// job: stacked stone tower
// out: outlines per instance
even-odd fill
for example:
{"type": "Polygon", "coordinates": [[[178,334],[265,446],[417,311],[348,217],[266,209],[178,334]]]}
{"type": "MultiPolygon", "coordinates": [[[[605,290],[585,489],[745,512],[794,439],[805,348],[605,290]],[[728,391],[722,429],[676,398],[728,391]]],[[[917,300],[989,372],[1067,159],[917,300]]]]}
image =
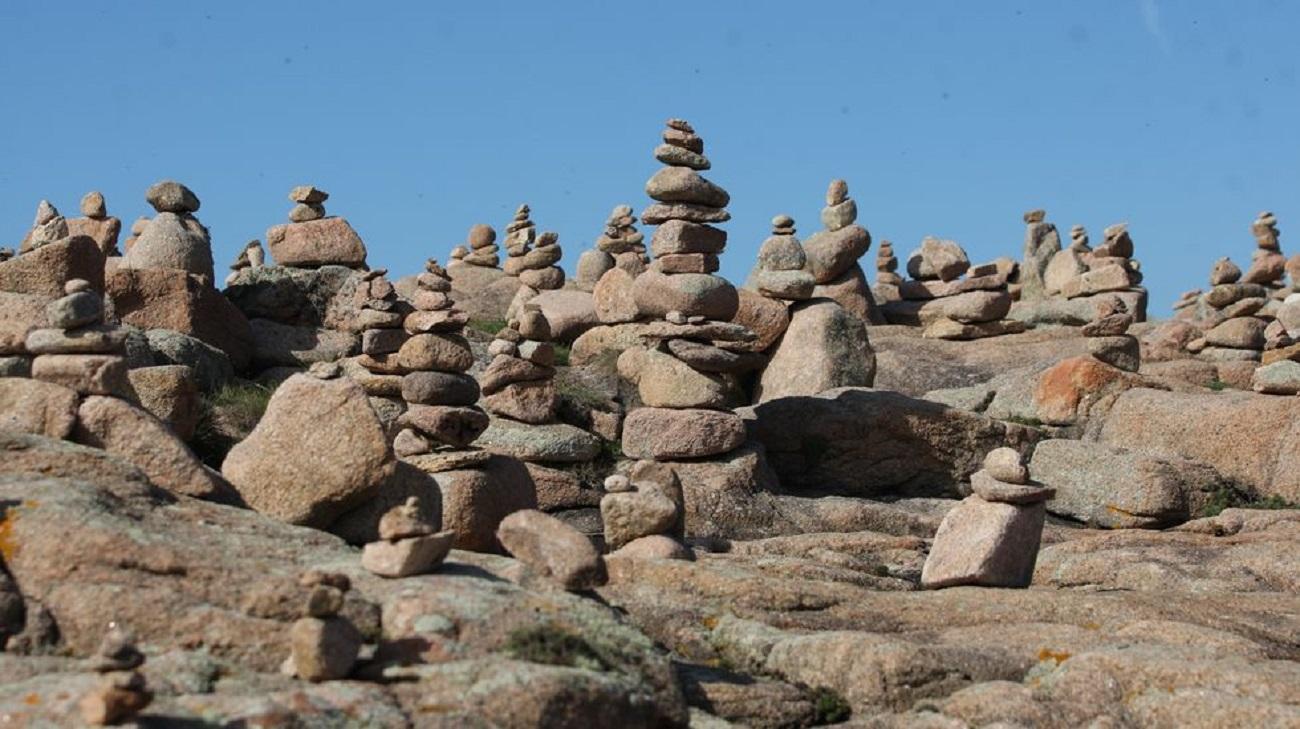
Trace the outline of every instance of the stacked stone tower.
{"type": "Polygon", "coordinates": [[[579,260],[575,279],[577,287],[582,290],[591,291],[604,274],[613,268],[619,268],[634,278],[644,272],[648,263],[643,235],[635,227],[636,218],[630,205],[621,205],[614,208],[606,222],[604,231],[595,244],[595,248],[584,252],[579,260]]]}
{"type": "Polygon", "coordinates": [[[811,297],[816,283],[812,274],[805,270],[807,263],[804,249],[796,236],[794,220],[789,215],[778,215],[772,219],[772,234],[760,248],[756,265],[750,276],[747,286],[770,298],[791,301],[802,301],[811,297]]]}

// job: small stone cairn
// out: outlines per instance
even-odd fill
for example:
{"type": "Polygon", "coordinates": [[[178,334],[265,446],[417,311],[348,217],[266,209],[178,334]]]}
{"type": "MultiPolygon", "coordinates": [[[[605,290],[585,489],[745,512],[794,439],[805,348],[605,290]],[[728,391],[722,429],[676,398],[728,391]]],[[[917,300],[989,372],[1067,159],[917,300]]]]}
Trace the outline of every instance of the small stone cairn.
{"type": "Polygon", "coordinates": [[[655,259],[645,273],[635,278],[631,291],[638,318],[651,320],[640,326],[640,335],[647,346],[628,348],[618,359],[618,372],[637,386],[642,406],[626,417],[623,433],[624,453],[630,457],[661,461],[716,456],[738,448],[744,441],[744,428],[740,418],[728,409],[736,388],[734,369],[743,358],[727,347],[755,339],[751,330],[730,322],[740,305],[737,290],[726,279],[713,275],[726,241],[726,232],[710,224],[729,220],[727,191],[699,175],[698,169],[707,169],[703,142],[688,122],[672,118],[663,134],[664,144],[655,149],[656,159],[667,164],[646,183],[646,192],[657,202],[644,210],[641,222],[657,226],[650,245],[655,259]]]}
{"type": "Polygon", "coordinates": [[[1003,446],[987,454],[983,469],[971,476],[972,493],[947,514],[940,525],[922,571],[921,587],[934,589],[962,585],[1023,588],[1031,584],[1046,513],[1045,502],[1056,494],[1053,489],[1032,483],[1019,453],[1003,446]]]}
{"type": "Polygon", "coordinates": [[[68,226],[71,236],[83,235],[92,238],[105,256],[120,256],[117,245],[121,229],[121,220],[108,215],[104,196],[99,191],[91,191],[80,200],[80,211],[83,217],[68,220],[68,226]]]}
{"type": "MultiPolygon", "coordinates": [[[[1084,300],[1096,304],[1102,295],[1118,296],[1124,300],[1129,312],[1133,314],[1136,321],[1145,320],[1146,290],[1140,286],[1142,279],[1139,262],[1133,258],[1134,245],[1127,229],[1127,224],[1121,223],[1105,228],[1103,243],[1085,254],[1083,248],[1087,243],[1086,233],[1080,228],[1080,238],[1072,238],[1071,250],[1062,252],[1083,261],[1088,269],[1069,276],[1058,269],[1059,278],[1052,282],[1059,285],[1059,296],[1068,300],[1084,300]]],[[[1064,270],[1068,266],[1063,262],[1059,268],[1064,270]]]]}
{"type": "Polygon", "coordinates": [[[876,267],[877,274],[876,279],[876,291],[880,291],[879,287],[888,286],[894,287],[893,295],[886,300],[898,300],[897,287],[903,283],[903,278],[897,273],[898,267],[898,259],[893,250],[893,243],[888,240],[882,240],[880,248],[877,252],[876,267]]]}
{"type": "Polygon", "coordinates": [[[19,253],[25,253],[43,246],[69,237],[70,229],[67,219],[47,200],[40,200],[31,230],[27,233],[19,247],[19,253]]]}
{"type": "Polygon", "coordinates": [[[614,208],[606,222],[604,231],[595,244],[595,248],[584,252],[579,259],[574,284],[582,291],[592,291],[601,278],[611,269],[619,268],[633,278],[644,272],[649,262],[647,257],[643,234],[635,228],[636,218],[630,205],[620,205],[614,208]]]}
{"type": "Polygon", "coordinates": [[[1187,349],[1201,359],[1222,363],[1226,362],[1259,361],[1265,348],[1270,317],[1266,318],[1263,311],[1270,300],[1270,289],[1263,284],[1243,282],[1241,270],[1229,258],[1221,258],[1213,265],[1210,275],[1211,289],[1200,297],[1199,303],[1191,310],[1205,335],[1188,343],[1187,349]]]}
{"type": "Polygon", "coordinates": [[[374,574],[390,578],[398,578],[432,572],[444,561],[452,546],[455,536],[454,531],[440,531],[422,513],[418,497],[411,496],[404,503],[392,508],[381,517],[378,527],[379,540],[367,544],[363,549],[361,561],[363,567],[374,574]]]}
{"type": "Polygon", "coordinates": [[[46,317],[49,327],[34,329],[28,332],[25,343],[26,351],[35,357],[31,362],[31,378],[68,387],[81,395],[104,395],[126,398],[133,392],[127,376],[125,352],[126,332],[123,328],[103,325],[103,300],[100,294],[90,289],[89,281],[74,279],[65,283],[65,295],[46,305],[46,317]]]}
{"type": "Polygon", "coordinates": [[[243,269],[260,268],[265,265],[265,252],[260,241],[255,239],[248,242],[238,255],[235,261],[230,267],[231,271],[226,280],[226,284],[229,285],[236,281],[243,269]]]}
{"type": "Polygon", "coordinates": [[[1023,214],[1022,218],[1026,226],[1026,231],[1023,255],[1018,284],[1014,293],[1021,300],[1026,301],[1047,298],[1048,294],[1046,290],[1044,277],[1050,262],[1061,249],[1059,235],[1054,224],[1046,221],[1046,211],[1042,209],[1034,209],[1023,214]]]}
{"type": "Polygon", "coordinates": [[[484,408],[494,415],[515,421],[538,425],[554,422],[559,400],[554,383],[555,352],[548,320],[537,308],[525,308],[518,318],[510,320],[497,334],[488,351],[493,358],[480,377],[484,408]]]}
{"type": "Polygon", "coordinates": [[[954,241],[928,237],[908,256],[907,271],[911,279],[899,285],[900,301],[892,302],[885,307],[886,318],[892,323],[924,326],[922,337],[951,340],[968,340],[1023,332],[1025,324],[1006,318],[1013,300],[1008,288],[1009,269],[997,262],[972,267],[965,251],[954,241]]]}
{"type": "Polygon", "coordinates": [[[1138,372],[1141,362],[1140,345],[1137,338],[1126,333],[1134,319],[1123,300],[1118,297],[1112,296],[1099,302],[1096,307],[1097,315],[1093,321],[1083,327],[1081,331],[1085,337],[1089,353],[1098,360],[1122,370],[1130,372],[1138,372]]]}
{"type": "Polygon", "coordinates": [[[484,224],[476,224],[470,228],[465,245],[455,247],[451,253],[451,260],[448,265],[448,269],[462,265],[496,269],[500,263],[499,247],[496,243],[496,232],[491,226],[484,224]]]}
{"type": "MultiPolygon", "coordinates": [[[[400,374],[402,370],[399,351],[409,338],[403,327],[404,320],[407,310],[404,303],[399,298],[392,283],[386,278],[386,269],[375,269],[362,273],[352,293],[353,303],[357,313],[354,325],[360,330],[361,354],[356,361],[363,368],[375,375],[400,374]]],[[[363,389],[370,391],[363,382],[363,389]]]]}
{"type": "Polygon", "coordinates": [[[1252,256],[1251,266],[1240,279],[1243,283],[1263,285],[1269,292],[1270,298],[1282,298],[1286,295],[1285,284],[1287,260],[1281,252],[1276,218],[1272,212],[1265,211],[1260,213],[1251,226],[1251,231],[1256,241],[1257,247],[1252,256]]]}
{"type": "Polygon", "coordinates": [[[350,590],[351,582],[345,575],[312,570],[302,575],[299,582],[308,592],[303,616],[292,625],[290,631],[291,654],[284,666],[284,673],[312,682],[345,679],[356,663],[362,644],[362,635],[347,618],[339,615],[344,605],[346,593],[350,590]]]}
{"type": "Polygon", "coordinates": [[[394,442],[394,449],[399,457],[427,472],[433,473],[486,463],[489,454],[469,447],[488,426],[488,417],[476,404],[481,393],[477,381],[466,373],[474,361],[473,354],[462,333],[468,317],[455,307],[450,297],[451,279],[435,259],[428,259],[425,271],[418,276],[411,311],[403,321],[404,337],[395,354],[396,372],[402,374],[401,393],[407,409],[396,421],[401,429],[394,442]]]}
{"type": "Polygon", "coordinates": [[[293,187],[289,194],[289,200],[295,203],[289,214],[290,223],[273,226],[266,233],[267,247],[277,265],[299,268],[317,268],[328,265],[336,265],[365,270],[367,253],[364,243],[344,217],[327,216],[323,203],[330,197],[327,192],[311,185],[293,187]]]}
{"type": "Polygon", "coordinates": [[[856,202],[850,197],[847,182],[836,178],[829,183],[825,199],[826,205],[821,212],[821,219],[824,229],[813,234],[803,242],[806,260],[805,270],[812,275],[816,283],[812,297],[833,299],[848,312],[866,324],[883,324],[884,320],[877,308],[864,272],[858,260],[870,249],[871,237],[867,229],[856,223],[858,212],[856,202]]]}
{"type": "Polygon", "coordinates": [[[200,207],[200,201],[190,189],[178,182],[167,180],[152,185],[146,192],[146,200],[157,213],[144,227],[129,247],[118,266],[119,269],[160,269],[181,270],[198,277],[210,286],[215,282],[210,233],[194,215],[200,207]]]}
{"type": "Polygon", "coordinates": [[[746,286],[769,298],[790,301],[802,301],[811,298],[816,282],[811,273],[806,270],[807,261],[804,249],[796,236],[795,222],[790,216],[782,214],[772,218],[772,234],[760,247],[757,263],[750,276],[746,286]]]}
{"type": "Polygon", "coordinates": [[[1053,255],[1043,275],[1044,291],[1048,297],[1060,297],[1063,289],[1068,282],[1088,272],[1090,259],[1093,253],[1086,229],[1081,225],[1074,225],[1071,229],[1071,240],[1069,246],[1053,255]]]}
{"type": "Polygon", "coordinates": [[[145,657],[136,646],[132,635],[113,622],[109,628],[95,654],[88,662],[90,669],[102,676],[100,683],[93,691],[82,698],[79,705],[82,720],[89,726],[106,726],[120,724],[133,718],[151,703],[153,696],[147,687],[144,675],[138,669],[145,663],[145,657]]]}
{"type": "Polygon", "coordinates": [[[633,466],[632,473],[635,479],[623,474],[614,474],[606,478],[604,484],[605,494],[599,503],[604,529],[605,546],[614,554],[637,554],[643,551],[663,551],[665,556],[679,559],[690,553],[681,543],[685,531],[683,499],[680,483],[670,469],[657,468],[651,463],[641,462],[633,466]],[[666,548],[653,546],[665,539],[673,543],[666,548]]]}

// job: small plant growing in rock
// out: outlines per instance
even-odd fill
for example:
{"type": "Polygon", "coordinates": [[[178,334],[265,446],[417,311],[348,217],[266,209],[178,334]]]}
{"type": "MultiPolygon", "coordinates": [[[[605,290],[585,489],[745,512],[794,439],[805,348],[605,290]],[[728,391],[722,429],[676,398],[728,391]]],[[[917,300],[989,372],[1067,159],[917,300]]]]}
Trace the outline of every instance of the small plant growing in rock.
{"type": "Polygon", "coordinates": [[[609,668],[587,641],[581,636],[557,625],[544,624],[516,629],[510,633],[505,648],[506,652],[517,659],[534,663],[581,668],[594,671],[605,671],[609,668]]]}
{"type": "Polygon", "coordinates": [[[1228,387],[1227,383],[1217,378],[1216,378],[1208,383],[1207,388],[1216,392],[1220,392],[1224,390],[1228,387]]]}
{"type": "Polygon", "coordinates": [[[507,321],[500,319],[470,319],[467,324],[468,328],[481,332],[490,336],[494,336],[507,326],[507,321]]]}
{"type": "Polygon", "coordinates": [[[848,719],[852,713],[849,703],[840,694],[829,688],[821,687],[814,690],[811,697],[814,707],[814,725],[823,725],[839,723],[848,719]]]}
{"type": "Polygon", "coordinates": [[[254,429],[265,411],[273,389],[249,382],[224,385],[216,392],[203,396],[200,404],[201,414],[190,445],[203,462],[211,467],[219,469],[228,451],[254,429]]]}

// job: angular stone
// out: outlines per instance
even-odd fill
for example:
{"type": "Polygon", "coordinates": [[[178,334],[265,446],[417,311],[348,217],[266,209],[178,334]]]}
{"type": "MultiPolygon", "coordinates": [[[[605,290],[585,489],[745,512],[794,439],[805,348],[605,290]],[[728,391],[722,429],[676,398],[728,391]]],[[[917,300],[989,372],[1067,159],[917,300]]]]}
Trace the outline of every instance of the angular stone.
{"type": "Polygon", "coordinates": [[[1141,348],[1138,339],[1130,335],[1103,337],[1090,337],[1085,340],[1090,354],[1105,363],[1128,372],[1138,372],[1141,365],[1141,348]]]}
{"type": "Polygon", "coordinates": [[[250,324],[241,311],[209,284],[204,283],[201,278],[180,270],[158,269],[118,269],[109,274],[106,284],[114,315],[123,323],[145,330],[166,329],[192,336],[224,352],[237,369],[247,368],[255,343],[250,324]]]}
{"type": "Polygon", "coordinates": [[[113,395],[125,398],[130,392],[130,386],[126,374],[127,368],[123,357],[115,355],[77,354],[42,354],[33,359],[31,372],[34,379],[61,385],[84,395],[113,395]]]}
{"type": "Polygon", "coordinates": [[[1070,281],[1062,288],[1061,293],[1067,298],[1072,298],[1104,292],[1124,290],[1137,285],[1141,280],[1141,276],[1118,263],[1095,268],[1070,281]]]}
{"type": "Polygon", "coordinates": [[[567,590],[585,590],[605,583],[605,573],[603,559],[590,540],[571,526],[554,517],[533,508],[514,512],[502,520],[496,531],[497,539],[507,552],[533,570],[567,590]]]}
{"type": "Polygon", "coordinates": [[[493,414],[526,423],[541,424],[555,421],[558,404],[558,395],[553,381],[548,379],[511,383],[490,394],[483,396],[483,407],[493,414]]]}
{"type": "Polygon", "coordinates": [[[341,217],[332,217],[306,222],[275,226],[268,230],[266,236],[267,245],[276,264],[283,266],[304,267],[316,267],[326,265],[339,265],[354,268],[361,268],[365,266],[367,252],[363,242],[347,221],[341,217]]]}
{"type": "Polygon", "coordinates": [[[488,426],[488,416],[480,410],[470,407],[432,406],[413,404],[396,420],[399,426],[412,428],[437,442],[458,448],[462,448],[472,443],[488,426]]]}
{"type": "Polygon", "coordinates": [[[442,563],[451,550],[455,537],[455,531],[444,531],[434,534],[414,536],[391,541],[383,540],[367,543],[362,551],[361,564],[366,570],[384,577],[399,578],[432,572],[442,563]]]}
{"type": "Polygon", "coordinates": [[[60,385],[31,379],[0,376],[0,430],[24,432],[63,440],[70,435],[76,422],[79,400],[76,391],[60,385]]]}
{"type": "Polygon", "coordinates": [[[434,311],[416,311],[407,315],[403,322],[403,327],[409,334],[434,333],[458,333],[468,322],[469,318],[468,313],[454,309],[434,311]]]}
{"type": "MultiPolygon", "coordinates": [[[[315,327],[303,327],[279,324],[265,319],[255,319],[249,322],[253,345],[251,360],[255,368],[263,369],[275,366],[288,366],[305,367],[318,362],[334,362],[350,355],[357,346],[358,337],[347,332],[315,327]]],[[[371,358],[369,354],[362,358],[371,358]]]]}
{"type": "Polygon", "coordinates": [[[64,296],[64,283],[75,278],[89,281],[92,289],[102,291],[104,287],[104,255],[93,239],[85,236],[76,236],[45,245],[12,259],[0,261],[0,292],[42,295],[52,298],[64,296]]]}
{"type": "Polygon", "coordinates": [[[755,389],[755,402],[760,403],[778,398],[813,394],[839,387],[872,385],[875,374],[875,356],[862,321],[850,315],[837,303],[827,300],[814,300],[794,306],[789,326],[771,354],[770,360],[755,389]]]}
{"type": "Polygon", "coordinates": [[[934,589],[962,585],[976,585],[988,587],[1028,587],[1032,579],[1045,518],[1045,510],[1042,504],[1023,506],[985,501],[978,496],[969,496],[948,513],[940,526],[921,574],[921,587],[934,589]]]}
{"type": "Polygon", "coordinates": [[[629,457],[663,461],[686,458],[699,458],[717,455],[736,449],[745,442],[746,434],[743,420],[734,413],[716,410],[644,407],[633,410],[625,419],[623,429],[623,453],[629,457]]]}
{"type": "Polygon", "coordinates": [[[184,365],[163,365],[131,369],[127,372],[129,381],[143,408],[170,428],[182,441],[188,441],[193,435],[202,414],[202,406],[194,369],[184,365]]]}
{"type": "Polygon", "coordinates": [[[728,237],[726,231],[709,225],[694,223],[683,220],[668,220],[657,227],[651,239],[651,252],[657,258],[665,255],[694,253],[717,254],[722,253],[728,237]]]}
{"type": "Polygon", "coordinates": [[[232,448],[222,466],[222,472],[251,508],[289,523],[324,528],[339,516],[373,496],[393,473],[396,466],[383,427],[360,386],[345,378],[323,380],[306,375],[293,375],[275,390],[259,423],[249,436],[232,448]]]}

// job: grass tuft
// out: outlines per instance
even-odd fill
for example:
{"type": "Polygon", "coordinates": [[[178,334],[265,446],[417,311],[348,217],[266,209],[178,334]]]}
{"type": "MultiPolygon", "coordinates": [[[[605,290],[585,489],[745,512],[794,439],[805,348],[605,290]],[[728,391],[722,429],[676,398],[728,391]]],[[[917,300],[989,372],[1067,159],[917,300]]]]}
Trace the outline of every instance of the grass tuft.
{"type": "Polygon", "coordinates": [[[272,389],[253,383],[226,384],[213,394],[205,394],[200,401],[200,419],[189,445],[205,464],[218,470],[231,448],[253,431],[264,413],[272,393],[272,389]]]}
{"type": "Polygon", "coordinates": [[[515,629],[509,634],[505,648],[506,652],[516,659],[540,664],[573,667],[596,671],[605,671],[610,669],[596,651],[582,636],[555,624],[543,624],[515,629]]]}

